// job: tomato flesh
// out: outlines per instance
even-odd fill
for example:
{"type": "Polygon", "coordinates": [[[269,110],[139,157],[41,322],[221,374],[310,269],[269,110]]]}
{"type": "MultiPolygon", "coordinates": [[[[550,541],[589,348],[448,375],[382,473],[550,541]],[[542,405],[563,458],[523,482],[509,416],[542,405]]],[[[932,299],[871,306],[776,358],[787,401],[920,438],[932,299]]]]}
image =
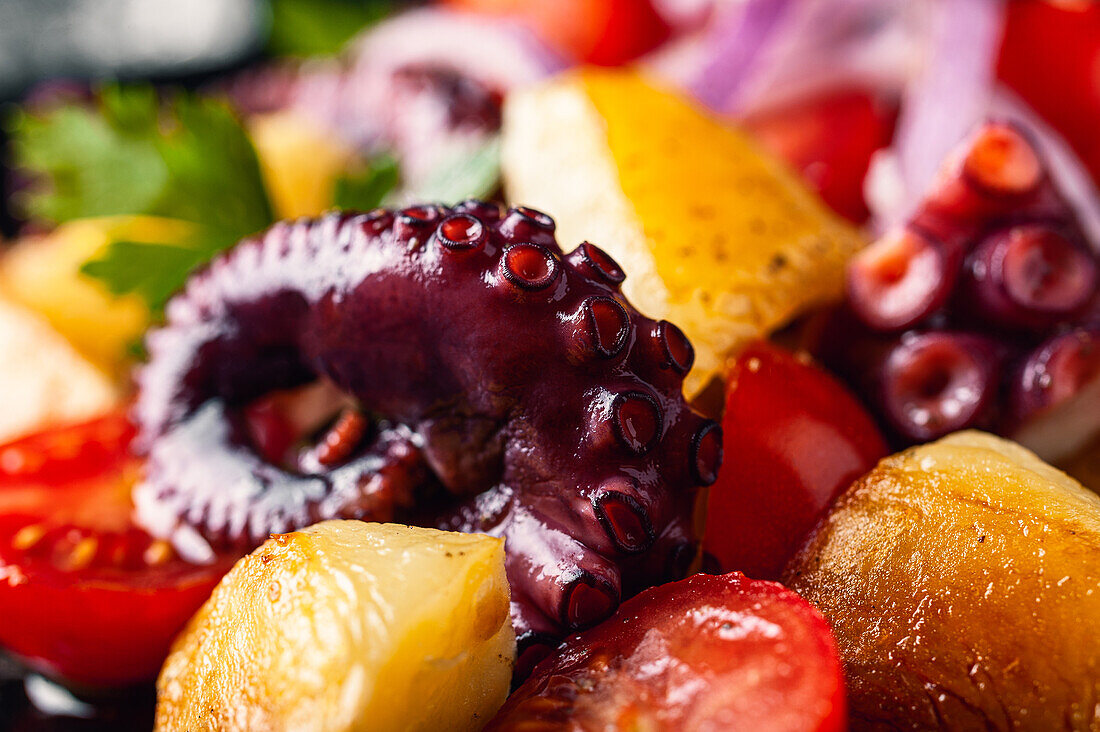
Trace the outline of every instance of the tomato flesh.
{"type": "Polygon", "coordinates": [[[225,555],[209,566],[192,565],[181,558],[169,546],[133,524],[130,489],[141,473],[141,462],[128,452],[133,430],[121,412],[82,424],[43,432],[0,447],[0,616],[0,644],[35,670],[74,685],[94,688],[124,686],[155,677],[173,639],[235,559],[225,555]]]}
{"type": "Polygon", "coordinates": [[[793,592],[776,583],[751,580],[736,572],[722,576],[700,575],[650,589],[625,602],[611,619],[566,641],[560,654],[538,665],[530,678],[511,696],[487,730],[603,730],[608,729],[802,731],[843,730],[846,721],[844,686],[839,656],[828,624],[816,609],[793,592]]]}
{"type": "Polygon", "coordinates": [[[863,194],[864,182],[874,152],[890,144],[897,116],[897,103],[860,89],[849,89],[825,94],[752,116],[745,120],[746,127],[763,145],[794,168],[832,209],[858,224],[866,221],[870,213],[863,194]]]}
{"type": "Polygon", "coordinates": [[[717,480],[709,491],[703,546],[723,571],[737,570],[757,579],[776,579],[822,513],[842,490],[887,454],[887,445],[870,415],[850,392],[828,373],[804,359],[769,343],[751,344],[731,365],[727,377],[723,433],[725,458],[717,480]]]}
{"type": "Polygon", "coordinates": [[[1019,94],[1042,116],[1063,135],[1085,164],[1096,182],[1100,185],[1100,136],[1096,132],[1100,124],[1100,4],[1086,0],[1078,2],[1054,2],[1047,0],[1016,0],[1006,5],[1006,22],[998,66],[998,76],[1019,94]]]}
{"type": "Polygon", "coordinates": [[[574,60],[600,65],[615,66],[628,62],[655,48],[669,38],[672,30],[648,0],[450,0],[450,4],[462,9],[514,17],[530,27],[547,42],[574,60]]]}

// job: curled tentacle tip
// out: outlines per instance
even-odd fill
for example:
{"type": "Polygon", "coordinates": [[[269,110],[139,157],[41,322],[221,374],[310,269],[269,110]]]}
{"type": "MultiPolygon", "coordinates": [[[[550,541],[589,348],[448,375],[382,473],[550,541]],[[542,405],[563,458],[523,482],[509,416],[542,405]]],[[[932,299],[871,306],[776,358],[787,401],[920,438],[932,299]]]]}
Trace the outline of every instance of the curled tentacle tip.
{"type": "Polygon", "coordinates": [[[141,374],[137,413],[149,452],[147,475],[134,496],[168,532],[243,545],[326,518],[414,521],[443,528],[496,533],[506,538],[515,627],[534,657],[570,629],[594,623],[613,612],[622,596],[679,571],[669,541],[685,543],[693,486],[711,481],[720,461],[721,431],[692,413],[683,400],[680,381],[694,360],[691,345],[674,324],[647,320],[617,293],[625,274],[613,259],[589,242],[562,256],[549,215],[520,205],[504,213],[496,204],[470,200],[449,208],[430,204],[284,223],[216,258],[169,304],[166,327],[150,336],[150,361],[141,374]],[[318,381],[332,386],[324,398],[296,396],[294,437],[260,438],[250,420],[256,400],[318,381]]]}

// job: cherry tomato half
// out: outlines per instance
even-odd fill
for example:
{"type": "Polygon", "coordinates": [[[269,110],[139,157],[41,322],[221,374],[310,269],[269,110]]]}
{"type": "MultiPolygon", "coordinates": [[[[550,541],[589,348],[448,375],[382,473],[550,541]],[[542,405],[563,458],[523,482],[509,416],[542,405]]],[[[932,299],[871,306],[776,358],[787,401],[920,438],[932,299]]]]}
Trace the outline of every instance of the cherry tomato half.
{"type": "Polygon", "coordinates": [[[577,61],[609,66],[623,64],[655,48],[670,37],[670,29],[649,0],[449,0],[450,4],[462,9],[516,17],[529,26],[550,44],[577,61]]]}
{"type": "Polygon", "coordinates": [[[155,677],[173,638],[203,602],[236,557],[223,556],[210,566],[198,566],[181,559],[166,542],[155,539],[132,522],[131,487],[141,474],[141,462],[128,452],[133,430],[122,412],[77,425],[56,428],[0,446],[0,618],[0,644],[38,671],[73,684],[98,688],[128,685],[155,677]]]}
{"type": "Polygon", "coordinates": [[[844,729],[846,723],[844,685],[839,657],[829,626],[813,606],[777,583],[751,580],[736,572],[722,576],[700,575],[650,589],[623,603],[615,615],[596,627],[567,640],[560,653],[537,666],[530,678],[512,695],[488,727],[486,732],[582,730],[728,730],[822,732],[844,729]]]}
{"type": "Polygon", "coordinates": [[[1089,0],[1054,2],[1043,0],[1016,0],[1007,4],[1007,16],[997,74],[1066,138],[1090,171],[1095,181],[1100,184],[1100,97],[1100,4],[1089,0]]]}
{"type": "Polygon", "coordinates": [[[863,90],[851,89],[832,92],[750,117],[745,122],[747,128],[764,146],[784,160],[804,177],[807,183],[818,192],[827,204],[840,214],[857,223],[867,221],[869,212],[863,193],[864,182],[873,154],[890,143],[896,121],[897,105],[863,90]]]}
{"type": "Polygon", "coordinates": [[[736,569],[758,579],[775,579],[826,508],[840,492],[887,454],[887,445],[869,414],[838,380],[809,361],[763,341],[748,347],[732,364],[728,373],[723,427],[725,459],[717,481],[709,491],[703,546],[725,572],[736,569]]]}

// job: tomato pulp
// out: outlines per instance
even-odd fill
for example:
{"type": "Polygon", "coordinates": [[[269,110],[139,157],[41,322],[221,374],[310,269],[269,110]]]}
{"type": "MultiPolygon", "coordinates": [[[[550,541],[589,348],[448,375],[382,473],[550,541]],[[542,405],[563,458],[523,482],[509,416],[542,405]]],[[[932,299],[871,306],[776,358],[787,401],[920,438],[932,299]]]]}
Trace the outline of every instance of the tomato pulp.
{"type": "Polygon", "coordinates": [[[154,678],[174,637],[203,602],[236,557],[223,555],[210,565],[195,565],[181,558],[167,542],[155,538],[133,523],[130,489],[140,475],[142,462],[129,452],[134,430],[121,412],[80,424],[46,431],[0,446],[0,639],[0,643],[34,670],[74,685],[92,688],[124,686],[154,678]]]}

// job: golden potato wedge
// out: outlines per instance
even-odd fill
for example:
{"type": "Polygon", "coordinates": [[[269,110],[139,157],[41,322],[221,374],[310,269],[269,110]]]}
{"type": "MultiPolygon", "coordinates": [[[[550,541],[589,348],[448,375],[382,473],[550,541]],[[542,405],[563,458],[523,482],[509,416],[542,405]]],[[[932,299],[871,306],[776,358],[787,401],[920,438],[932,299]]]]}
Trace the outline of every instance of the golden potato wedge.
{"type": "Polygon", "coordinates": [[[110,378],[76,351],[67,341],[42,315],[0,297],[0,443],[58,424],[90,418],[111,409],[122,397],[110,378]]]}
{"type": "Polygon", "coordinates": [[[327,521],[297,532],[276,536],[236,564],[178,639],[158,678],[157,730],[283,730],[336,732],[346,730],[480,730],[508,696],[515,642],[510,619],[503,541],[488,536],[356,521],[327,521]]]}
{"type": "Polygon", "coordinates": [[[0,259],[0,293],[41,314],[84,356],[115,378],[120,385],[125,383],[134,360],[131,346],[139,340],[150,321],[149,309],[139,295],[114,296],[101,282],[81,274],[80,269],[85,262],[98,256],[111,242],[124,240],[170,244],[182,242],[192,229],[188,223],[159,217],[141,216],[118,216],[76,220],[63,224],[47,234],[22,239],[0,259]]]}
{"type": "Polygon", "coordinates": [[[656,87],[633,71],[585,69],[509,95],[504,110],[502,165],[506,193],[512,202],[542,209],[557,220],[559,241],[568,250],[586,239],[607,250],[628,273],[623,292],[646,316],[669,319],[683,329],[696,348],[696,365],[684,384],[690,397],[721,369],[723,358],[741,344],[769,333],[807,308],[841,296],[845,261],[863,244],[857,231],[830,211],[785,165],[754,145],[748,137],[677,94],[656,87]]]}
{"type": "Polygon", "coordinates": [[[845,664],[854,726],[860,729],[1099,729],[1100,717],[1100,498],[1018,445],[983,433],[965,432],[887,458],[843,495],[785,571],[785,582],[820,608],[833,626],[845,664]]]}
{"type": "Polygon", "coordinates": [[[352,150],[330,131],[324,129],[317,123],[295,112],[281,111],[254,116],[249,122],[249,131],[255,145],[265,185],[271,197],[277,218],[284,219],[318,215],[333,206],[335,181],[354,157],[352,150]]]}

